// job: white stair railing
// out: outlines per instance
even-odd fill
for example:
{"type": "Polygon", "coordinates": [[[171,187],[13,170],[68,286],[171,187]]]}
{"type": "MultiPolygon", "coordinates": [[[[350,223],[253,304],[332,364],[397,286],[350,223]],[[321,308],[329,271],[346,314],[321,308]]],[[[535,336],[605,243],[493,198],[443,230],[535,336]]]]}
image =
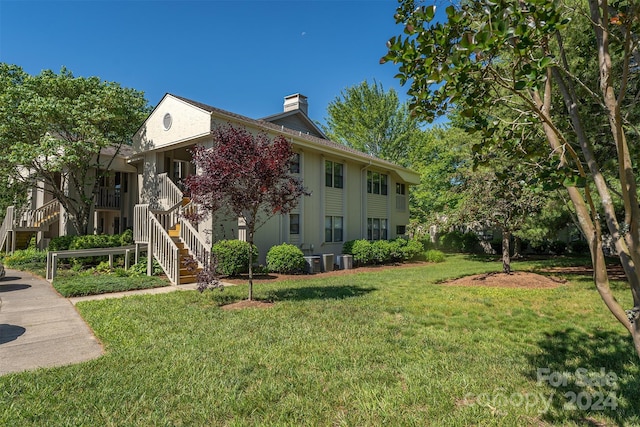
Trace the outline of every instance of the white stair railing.
{"type": "MultiPolygon", "coordinates": [[[[149,240],[148,244],[149,246],[148,253],[153,255],[160,265],[171,282],[175,285],[179,285],[180,275],[179,271],[180,267],[179,249],[167,232],[156,218],[153,212],[149,212],[148,217],[149,230],[148,234],[149,240]]],[[[150,267],[152,262],[150,256],[148,260],[150,267]]]]}
{"type": "Polygon", "coordinates": [[[161,206],[169,209],[177,204],[182,202],[183,197],[183,193],[169,177],[167,173],[163,173],[158,175],[158,200],[161,206]]]}
{"type": "Polygon", "coordinates": [[[8,235],[13,229],[15,222],[15,210],[14,206],[7,207],[5,216],[2,224],[0,227],[0,251],[6,242],[7,246],[7,253],[11,250],[10,246],[10,242],[8,240],[8,235]]]}
{"type": "Polygon", "coordinates": [[[209,265],[211,254],[210,245],[205,242],[200,235],[200,234],[190,222],[181,216],[179,219],[180,229],[180,238],[182,242],[199,264],[201,268],[209,265]]]}
{"type": "Polygon", "coordinates": [[[148,235],[149,231],[149,204],[139,204],[134,206],[133,238],[135,243],[148,243],[149,241],[148,235]]]}

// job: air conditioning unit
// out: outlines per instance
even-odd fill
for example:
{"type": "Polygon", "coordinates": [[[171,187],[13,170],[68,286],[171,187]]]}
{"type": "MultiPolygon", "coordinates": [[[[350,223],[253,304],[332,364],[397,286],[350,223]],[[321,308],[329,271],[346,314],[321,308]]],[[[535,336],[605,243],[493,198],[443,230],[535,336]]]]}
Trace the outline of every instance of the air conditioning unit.
{"type": "Polygon", "coordinates": [[[320,256],[305,256],[304,258],[307,264],[307,273],[312,274],[316,273],[320,273],[322,271],[321,258],[320,256]]]}

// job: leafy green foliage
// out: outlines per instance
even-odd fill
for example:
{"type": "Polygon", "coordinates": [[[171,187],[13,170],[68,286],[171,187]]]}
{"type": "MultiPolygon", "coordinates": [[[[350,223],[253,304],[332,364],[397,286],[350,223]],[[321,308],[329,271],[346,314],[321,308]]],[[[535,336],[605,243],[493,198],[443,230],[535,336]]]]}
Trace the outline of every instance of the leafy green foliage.
{"type": "Polygon", "coordinates": [[[471,167],[472,159],[469,146],[478,138],[468,134],[458,127],[452,126],[445,128],[436,126],[418,133],[409,153],[409,167],[421,175],[420,184],[411,187],[410,198],[410,210],[412,221],[423,224],[432,224],[439,223],[442,218],[457,210],[463,197],[458,189],[464,182],[462,175],[465,170],[471,167]]]}
{"type": "Polygon", "coordinates": [[[60,236],[52,238],[49,244],[47,249],[50,251],[54,251],[69,250],[70,246],[73,242],[76,237],[77,236],[70,235],[60,236]]]}
{"type": "Polygon", "coordinates": [[[116,247],[121,246],[121,235],[92,235],[75,236],[69,246],[70,250],[116,247]]]}
{"type": "Polygon", "coordinates": [[[445,254],[441,251],[433,249],[430,249],[432,250],[428,250],[425,254],[426,260],[428,262],[437,263],[444,262],[445,260],[445,254]]]}
{"type": "Polygon", "coordinates": [[[39,267],[46,263],[47,252],[38,250],[33,248],[22,250],[17,250],[13,253],[4,257],[4,261],[5,266],[18,269],[24,269],[29,270],[34,267],[39,267]]]}
{"type": "Polygon", "coordinates": [[[297,246],[285,243],[271,247],[266,256],[267,267],[269,271],[284,274],[295,274],[304,271],[306,264],[303,253],[297,246]]]}
{"type": "MultiPolygon", "coordinates": [[[[244,241],[236,240],[222,240],[215,243],[212,247],[212,255],[217,261],[217,271],[221,274],[229,276],[234,276],[248,271],[249,262],[249,243],[244,241]]],[[[252,264],[257,259],[258,255],[257,247],[253,244],[252,249],[252,264]]]]}
{"type": "Polygon", "coordinates": [[[147,115],[149,110],[142,92],[124,88],[116,83],[103,81],[97,77],[76,77],[64,67],[59,74],[46,70],[35,76],[28,75],[18,66],[0,63],[0,160],[0,176],[9,177],[8,184],[20,186],[32,186],[39,180],[45,183],[48,190],[58,199],[69,215],[69,219],[79,234],[87,234],[89,217],[97,188],[105,175],[111,160],[116,156],[122,146],[130,144],[130,138],[147,115]],[[24,168],[32,173],[27,176],[19,172],[24,168]],[[60,185],[60,178],[65,185],[60,185]]]}
{"type": "Polygon", "coordinates": [[[375,264],[381,264],[393,262],[402,262],[414,260],[420,256],[423,252],[423,246],[420,241],[413,239],[408,240],[401,237],[391,241],[381,240],[371,242],[363,239],[345,242],[343,246],[343,254],[352,255],[355,263],[359,265],[375,264]]]}
{"type": "MultiPolygon", "coordinates": [[[[467,130],[481,134],[480,141],[471,148],[483,158],[478,164],[490,163],[491,155],[508,153],[508,164],[518,164],[536,170],[541,183],[531,186],[542,192],[565,188],[583,236],[587,236],[593,260],[596,289],[609,310],[634,339],[636,353],[640,356],[640,323],[624,314],[626,310],[610,293],[602,233],[609,232],[637,305],[640,287],[640,209],[637,172],[640,158],[637,141],[640,110],[637,95],[640,91],[638,41],[640,18],[637,1],[600,2],[595,0],[572,2],[542,1],[526,2],[511,0],[496,2],[488,0],[468,1],[446,7],[446,20],[435,22],[433,9],[416,4],[414,0],[401,0],[395,18],[404,28],[404,34],[391,38],[388,43],[389,52],[380,60],[400,64],[398,76],[402,84],[408,83],[412,110],[419,117],[428,120],[457,108],[467,130]]],[[[505,271],[507,267],[509,234],[516,227],[503,228],[505,271]]]]}
{"type": "Polygon", "coordinates": [[[325,120],[327,124],[322,128],[330,139],[374,156],[400,164],[406,164],[407,155],[411,142],[418,130],[417,121],[409,113],[407,105],[401,105],[397,93],[392,89],[386,93],[381,85],[375,81],[371,84],[365,81],[358,85],[352,86],[342,91],[340,96],[335,98],[327,107],[328,115],[325,120]]]}
{"type": "Polygon", "coordinates": [[[583,240],[576,240],[571,242],[570,241],[569,247],[572,254],[588,254],[589,252],[589,246],[587,242],[583,240]]]}
{"type": "Polygon", "coordinates": [[[455,230],[439,235],[439,247],[446,252],[465,253],[472,253],[477,251],[479,239],[475,233],[471,232],[465,232],[465,233],[455,230]]]}
{"type": "Polygon", "coordinates": [[[358,265],[364,265],[369,264],[373,262],[373,254],[371,242],[364,239],[355,240],[351,248],[351,254],[353,257],[354,262],[358,265]]]}
{"type": "Polygon", "coordinates": [[[378,240],[371,243],[371,261],[376,264],[382,264],[390,260],[391,251],[390,245],[388,241],[384,240],[378,240]]]}
{"type": "MultiPolygon", "coordinates": [[[[130,275],[146,275],[147,271],[148,257],[140,257],[138,263],[131,266],[130,271],[130,275]]],[[[158,262],[155,258],[153,258],[152,265],[152,275],[156,276],[164,274],[164,272],[162,268],[158,262]]]]}

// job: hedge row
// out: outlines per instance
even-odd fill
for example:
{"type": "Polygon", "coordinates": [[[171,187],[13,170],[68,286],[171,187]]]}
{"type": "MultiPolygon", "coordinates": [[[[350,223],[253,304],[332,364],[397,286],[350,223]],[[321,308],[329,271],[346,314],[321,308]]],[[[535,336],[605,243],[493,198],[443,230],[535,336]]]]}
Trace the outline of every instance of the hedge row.
{"type": "Polygon", "coordinates": [[[423,253],[423,244],[416,240],[408,240],[399,238],[391,241],[384,240],[370,241],[362,239],[345,242],[343,246],[343,254],[348,254],[353,256],[354,263],[358,265],[377,264],[381,264],[393,262],[402,262],[414,259],[423,253]]]}
{"type": "Polygon", "coordinates": [[[51,251],[72,250],[85,249],[101,248],[125,246],[134,244],[133,233],[131,230],[127,230],[121,234],[115,235],[95,235],[73,236],[63,236],[52,238],[48,246],[48,250],[51,251]]]}

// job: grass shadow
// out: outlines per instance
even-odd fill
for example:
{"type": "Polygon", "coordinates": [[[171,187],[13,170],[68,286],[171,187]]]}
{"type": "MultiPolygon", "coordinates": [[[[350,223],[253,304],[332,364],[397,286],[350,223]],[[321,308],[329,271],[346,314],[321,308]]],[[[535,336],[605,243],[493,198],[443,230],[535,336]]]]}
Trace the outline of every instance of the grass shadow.
{"type": "Polygon", "coordinates": [[[640,365],[630,337],[620,333],[599,331],[591,335],[572,328],[547,334],[538,344],[543,353],[529,356],[531,365],[535,367],[535,371],[531,373],[531,378],[548,391],[548,396],[552,396],[551,405],[553,409],[542,415],[542,419],[555,425],[571,422],[587,425],[601,425],[593,418],[597,415],[605,415],[614,421],[619,426],[634,424],[640,420],[640,406],[636,405],[640,398],[640,365]]]}
{"type": "Polygon", "coordinates": [[[346,285],[344,286],[319,286],[297,287],[273,290],[269,292],[268,298],[274,301],[298,301],[324,299],[342,299],[363,296],[378,289],[371,287],[364,288],[358,286],[346,285]]]}

